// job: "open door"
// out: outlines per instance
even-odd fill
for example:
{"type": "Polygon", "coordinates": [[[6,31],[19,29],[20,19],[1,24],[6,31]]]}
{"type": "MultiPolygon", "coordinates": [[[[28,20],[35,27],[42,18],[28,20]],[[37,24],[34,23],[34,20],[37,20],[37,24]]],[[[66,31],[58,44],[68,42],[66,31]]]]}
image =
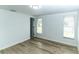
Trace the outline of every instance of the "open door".
{"type": "Polygon", "coordinates": [[[31,39],[34,38],[34,18],[32,16],[30,19],[30,37],[31,39]]]}

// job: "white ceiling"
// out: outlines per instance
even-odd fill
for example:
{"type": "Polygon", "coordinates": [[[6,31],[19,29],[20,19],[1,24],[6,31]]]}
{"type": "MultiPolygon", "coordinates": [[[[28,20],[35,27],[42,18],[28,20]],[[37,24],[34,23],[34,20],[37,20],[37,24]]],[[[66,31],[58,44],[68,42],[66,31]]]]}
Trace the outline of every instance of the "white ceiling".
{"type": "Polygon", "coordinates": [[[79,10],[79,6],[60,6],[46,5],[42,5],[41,8],[36,10],[31,8],[27,5],[0,5],[0,9],[11,10],[16,10],[16,12],[27,13],[25,14],[36,15],[40,15],[54,13],[65,12],[70,11],[74,11],[79,10]]]}

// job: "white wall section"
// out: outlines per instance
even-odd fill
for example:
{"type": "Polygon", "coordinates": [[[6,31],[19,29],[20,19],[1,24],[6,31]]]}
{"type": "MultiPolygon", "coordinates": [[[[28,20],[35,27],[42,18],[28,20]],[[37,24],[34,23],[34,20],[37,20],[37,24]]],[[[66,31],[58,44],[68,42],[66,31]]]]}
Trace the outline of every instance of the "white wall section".
{"type": "Polygon", "coordinates": [[[78,51],[79,54],[79,11],[78,14],[78,34],[77,32],[78,38],[77,44],[78,43],[77,45],[78,51]]]}
{"type": "Polygon", "coordinates": [[[11,46],[24,41],[30,39],[30,19],[29,21],[30,17],[31,16],[24,14],[18,13],[4,10],[1,9],[0,12],[0,49],[3,49],[11,46]]]}
{"type": "Polygon", "coordinates": [[[58,42],[70,45],[75,46],[77,46],[77,34],[76,36],[77,32],[77,26],[76,28],[77,24],[77,12],[69,12],[65,13],[60,13],[47,15],[39,16],[36,18],[42,18],[43,20],[43,33],[41,34],[36,34],[37,37],[42,38],[49,40],[58,42]],[[64,38],[63,34],[64,28],[64,16],[68,16],[68,15],[72,16],[71,15],[75,16],[75,38],[73,39],[64,38]]]}

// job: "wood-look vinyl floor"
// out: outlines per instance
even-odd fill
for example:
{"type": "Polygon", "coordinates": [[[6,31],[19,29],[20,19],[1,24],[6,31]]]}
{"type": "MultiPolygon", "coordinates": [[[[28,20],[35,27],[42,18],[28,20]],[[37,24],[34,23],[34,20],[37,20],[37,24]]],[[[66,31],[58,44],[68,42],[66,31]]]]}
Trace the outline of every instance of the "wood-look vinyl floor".
{"type": "Polygon", "coordinates": [[[0,51],[0,54],[77,54],[77,48],[75,47],[73,47],[65,45],[59,44],[60,43],[51,42],[44,40],[36,38],[32,39],[31,39],[22,43],[16,45],[9,48],[7,48],[3,50],[0,51]]]}

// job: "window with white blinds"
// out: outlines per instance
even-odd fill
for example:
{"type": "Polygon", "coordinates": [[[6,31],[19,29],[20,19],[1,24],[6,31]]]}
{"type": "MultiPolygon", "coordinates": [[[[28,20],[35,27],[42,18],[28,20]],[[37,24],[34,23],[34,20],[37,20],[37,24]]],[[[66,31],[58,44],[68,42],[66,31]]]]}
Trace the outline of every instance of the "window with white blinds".
{"type": "Polygon", "coordinates": [[[74,34],[75,34],[74,30],[74,26],[75,22],[74,23],[75,17],[73,16],[65,16],[64,19],[64,37],[70,38],[74,38],[74,34]]]}

